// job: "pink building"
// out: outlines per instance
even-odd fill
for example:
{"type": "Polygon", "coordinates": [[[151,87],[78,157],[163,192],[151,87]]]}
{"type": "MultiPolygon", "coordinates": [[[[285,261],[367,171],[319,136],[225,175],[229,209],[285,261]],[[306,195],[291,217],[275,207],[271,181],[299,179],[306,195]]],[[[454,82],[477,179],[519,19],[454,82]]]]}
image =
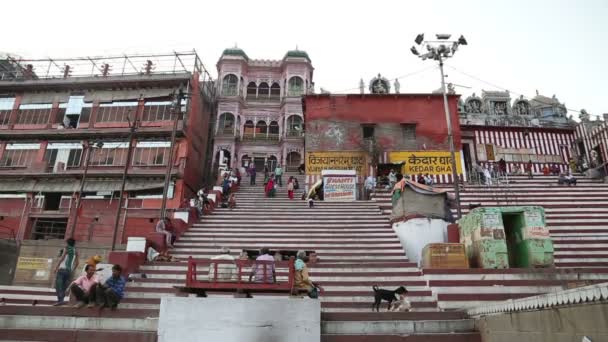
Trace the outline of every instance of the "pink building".
{"type": "Polygon", "coordinates": [[[303,162],[304,146],[303,128],[302,95],[313,92],[313,68],[307,52],[296,50],[288,51],[281,60],[251,60],[243,50],[236,48],[224,50],[217,64],[219,82],[217,91],[218,97],[213,151],[214,157],[214,167],[226,165],[233,167],[247,166],[253,161],[258,171],[262,171],[266,164],[271,170],[279,163],[289,170],[294,170],[303,162]]]}

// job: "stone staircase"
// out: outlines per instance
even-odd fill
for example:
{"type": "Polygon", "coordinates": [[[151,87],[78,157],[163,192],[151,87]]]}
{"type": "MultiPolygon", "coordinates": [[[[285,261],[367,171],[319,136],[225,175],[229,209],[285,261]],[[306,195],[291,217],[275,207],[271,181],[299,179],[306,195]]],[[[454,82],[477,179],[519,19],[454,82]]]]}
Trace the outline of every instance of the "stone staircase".
{"type": "MultiPolygon", "coordinates": [[[[557,184],[556,177],[546,176],[535,176],[533,180],[523,176],[511,176],[508,180],[492,186],[468,184],[461,191],[461,207],[463,214],[469,213],[469,205],[499,206],[539,205],[545,207],[547,223],[554,243],[556,268],[546,269],[519,269],[497,270],[471,269],[466,270],[450,269],[422,269],[423,276],[436,299],[440,308],[445,310],[478,306],[496,301],[525,297],[538,294],[555,292],[571,287],[608,281],[608,185],[578,175],[578,186],[561,186],[557,184]]],[[[384,214],[390,214],[391,210],[390,193],[386,190],[378,190],[372,197],[384,214]]],[[[451,191],[453,187],[446,185],[435,186],[451,191]]]]}
{"type": "MultiPolygon", "coordinates": [[[[286,182],[277,192],[277,198],[264,198],[263,185],[249,186],[244,180],[236,196],[238,206],[233,210],[219,208],[196,224],[177,241],[173,254],[179,258],[208,258],[217,254],[222,247],[228,247],[233,255],[238,256],[241,250],[261,248],[316,251],[319,260],[310,266],[311,278],[325,289],[320,299],[322,310],[322,341],[480,341],[479,334],[474,331],[474,322],[462,311],[440,312],[436,298],[416,264],[409,262],[386,216],[382,214],[377,204],[369,201],[343,203],[317,202],[312,210],[307,203],[298,199],[287,199],[286,182]],[[403,285],[408,288],[413,312],[388,313],[383,305],[383,312],[375,313],[370,309],[373,299],[372,285],[390,289],[403,285]]],[[[149,317],[157,317],[161,297],[176,295],[173,285],[183,285],[186,274],[186,262],[168,263],[154,263],[145,264],[141,269],[148,277],[128,284],[126,294],[117,311],[129,310],[133,317],[134,326],[141,327],[149,323],[149,317]]],[[[24,306],[37,295],[25,288],[21,302],[10,302],[0,309],[0,321],[10,313],[32,308],[24,306]],[[2,317],[2,309],[6,310],[7,315],[2,317]]],[[[71,312],[75,309],[43,307],[53,302],[52,291],[42,292],[37,306],[53,311],[71,312]]],[[[0,325],[0,333],[14,333],[19,329],[26,328],[26,323],[16,324],[0,325]]],[[[11,286],[11,290],[0,290],[0,296],[19,296],[20,289],[11,286]]],[[[285,280],[286,274],[278,273],[278,280],[285,280]]],[[[81,322],[78,328],[87,330],[87,325],[81,322]]],[[[79,310],[76,314],[86,313],[87,308],[79,310]]],[[[112,318],[96,318],[102,322],[112,318]]],[[[294,174],[286,174],[285,179],[294,174]]]]}

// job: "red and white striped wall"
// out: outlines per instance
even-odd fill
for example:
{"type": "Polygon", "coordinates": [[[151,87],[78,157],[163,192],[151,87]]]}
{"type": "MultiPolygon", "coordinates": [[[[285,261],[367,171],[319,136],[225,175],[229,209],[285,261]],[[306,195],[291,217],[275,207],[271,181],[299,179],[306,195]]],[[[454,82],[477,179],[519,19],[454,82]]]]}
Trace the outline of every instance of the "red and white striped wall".
{"type": "MultiPolygon", "coordinates": [[[[585,148],[585,154],[588,158],[590,155],[590,151],[595,148],[599,146],[601,152],[602,158],[606,163],[608,160],[608,125],[607,121],[592,127],[581,123],[576,127],[575,136],[576,139],[580,139],[583,143],[585,148]]],[[[585,161],[589,163],[590,159],[585,161]]],[[[582,150],[578,152],[581,154],[582,150]]],[[[578,146],[575,147],[578,149],[578,146]]]]}
{"type": "MultiPolygon", "coordinates": [[[[472,132],[474,136],[475,144],[491,144],[505,148],[525,148],[532,149],[539,155],[556,155],[561,156],[562,162],[559,166],[562,171],[566,172],[568,169],[568,160],[572,157],[570,149],[575,139],[574,129],[508,127],[492,127],[470,126],[464,126],[460,129],[464,132],[472,132]]],[[[555,163],[533,163],[533,173],[541,173],[544,167],[553,165],[555,163]]],[[[515,168],[520,166],[523,162],[507,162],[508,172],[514,172],[515,168]]]]}

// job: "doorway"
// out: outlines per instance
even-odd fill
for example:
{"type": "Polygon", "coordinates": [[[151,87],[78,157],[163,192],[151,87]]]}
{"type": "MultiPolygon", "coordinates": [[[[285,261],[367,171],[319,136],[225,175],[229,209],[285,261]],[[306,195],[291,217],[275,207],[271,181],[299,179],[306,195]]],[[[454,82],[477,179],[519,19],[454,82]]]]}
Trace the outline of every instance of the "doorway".
{"type": "Polygon", "coordinates": [[[62,194],[60,193],[45,193],[44,196],[44,211],[58,211],[60,207],[60,205],[62,194]]]}
{"type": "Polygon", "coordinates": [[[503,213],[502,216],[508,255],[509,259],[509,268],[525,267],[526,262],[525,259],[525,255],[523,247],[523,231],[525,224],[523,212],[517,213],[503,213]]]}

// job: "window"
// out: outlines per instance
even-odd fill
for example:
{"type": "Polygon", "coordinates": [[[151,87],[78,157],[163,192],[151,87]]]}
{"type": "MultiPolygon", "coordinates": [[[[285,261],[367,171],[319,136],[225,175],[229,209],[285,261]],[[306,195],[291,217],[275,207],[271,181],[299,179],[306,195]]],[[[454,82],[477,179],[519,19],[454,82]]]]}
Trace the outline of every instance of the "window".
{"type": "Polygon", "coordinates": [[[128,122],[128,117],[132,122],[135,117],[136,112],[138,103],[136,102],[114,102],[112,103],[108,103],[100,104],[98,111],[97,118],[97,122],[128,122]]]}
{"type": "Polygon", "coordinates": [[[279,98],[280,96],[281,89],[279,84],[275,82],[276,83],[273,83],[271,87],[270,94],[272,98],[279,98]]]}
{"type": "Polygon", "coordinates": [[[223,113],[222,115],[221,113],[219,120],[218,133],[221,134],[233,134],[234,132],[234,126],[235,122],[234,119],[234,115],[230,113],[223,113]]]}
{"type": "Polygon", "coordinates": [[[36,154],[40,148],[40,144],[11,144],[7,145],[0,161],[0,167],[29,167],[36,156],[36,154]]]}
{"type": "Polygon", "coordinates": [[[288,118],[287,122],[288,128],[287,136],[299,136],[302,132],[302,119],[300,116],[296,115],[292,115],[288,118]]]}
{"type": "Polygon", "coordinates": [[[267,83],[266,82],[262,82],[259,87],[258,90],[258,97],[260,97],[267,98],[268,97],[270,93],[270,89],[267,83]]]}
{"type": "Polygon", "coordinates": [[[545,107],[547,108],[542,108],[542,118],[554,117],[554,113],[553,108],[549,107],[545,107]]]}
{"type": "Polygon", "coordinates": [[[49,122],[50,116],[52,109],[52,104],[25,104],[20,106],[17,117],[16,124],[45,124],[49,122]]]}
{"type": "Polygon", "coordinates": [[[138,142],[135,151],[133,159],[133,166],[159,166],[166,165],[169,156],[170,142],[149,142],[145,141],[143,142],[138,142]]]}
{"type": "Polygon", "coordinates": [[[59,123],[63,124],[67,128],[77,128],[80,121],[81,122],[88,122],[92,105],[92,103],[88,103],[84,102],[84,96],[78,95],[74,95],[69,98],[68,103],[61,103],[59,106],[59,110],[57,114],[55,119],[55,123],[59,123]]]}
{"type": "Polygon", "coordinates": [[[15,98],[13,97],[6,97],[4,98],[0,98],[0,125],[7,125],[10,117],[11,112],[14,106],[15,98]]]}
{"type": "Polygon", "coordinates": [[[364,125],[362,126],[363,134],[363,139],[373,139],[374,137],[374,131],[375,129],[374,125],[364,125]]]}
{"type": "Polygon", "coordinates": [[[416,139],[416,124],[402,124],[402,128],[403,136],[405,141],[411,141],[416,139]]]}
{"type": "Polygon", "coordinates": [[[304,92],[304,84],[303,79],[297,76],[293,77],[289,79],[288,91],[288,95],[291,96],[299,96],[303,94],[304,92]]]}
{"type": "Polygon", "coordinates": [[[81,166],[80,165],[82,154],[82,145],[79,143],[49,143],[45,152],[44,160],[47,162],[47,166],[53,168],[57,162],[65,163],[64,164],[66,168],[70,167],[72,168],[81,166]]]}
{"type": "Polygon", "coordinates": [[[142,121],[148,121],[152,122],[157,121],[164,121],[171,120],[172,108],[172,101],[162,101],[160,102],[146,102],[144,106],[144,110],[143,114],[142,121]]]}
{"type": "Polygon", "coordinates": [[[228,74],[230,75],[226,75],[223,79],[222,86],[222,95],[225,96],[236,96],[238,93],[238,80],[237,76],[233,74],[228,74]]]}
{"type": "Polygon", "coordinates": [[[255,98],[257,95],[257,87],[255,83],[256,82],[250,82],[247,87],[247,95],[248,99],[250,97],[255,98]]]}
{"type": "Polygon", "coordinates": [[[274,135],[278,136],[279,132],[279,126],[277,122],[275,121],[271,121],[268,129],[270,135],[274,135]]]}
{"type": "Polygon", "coordinates": [[[128,142],[121,142],[117,143],[104,143],[103,148],[99,149],[93,149],[90,161],[90,166],[125,166],[126,161],[128,142]]]}

